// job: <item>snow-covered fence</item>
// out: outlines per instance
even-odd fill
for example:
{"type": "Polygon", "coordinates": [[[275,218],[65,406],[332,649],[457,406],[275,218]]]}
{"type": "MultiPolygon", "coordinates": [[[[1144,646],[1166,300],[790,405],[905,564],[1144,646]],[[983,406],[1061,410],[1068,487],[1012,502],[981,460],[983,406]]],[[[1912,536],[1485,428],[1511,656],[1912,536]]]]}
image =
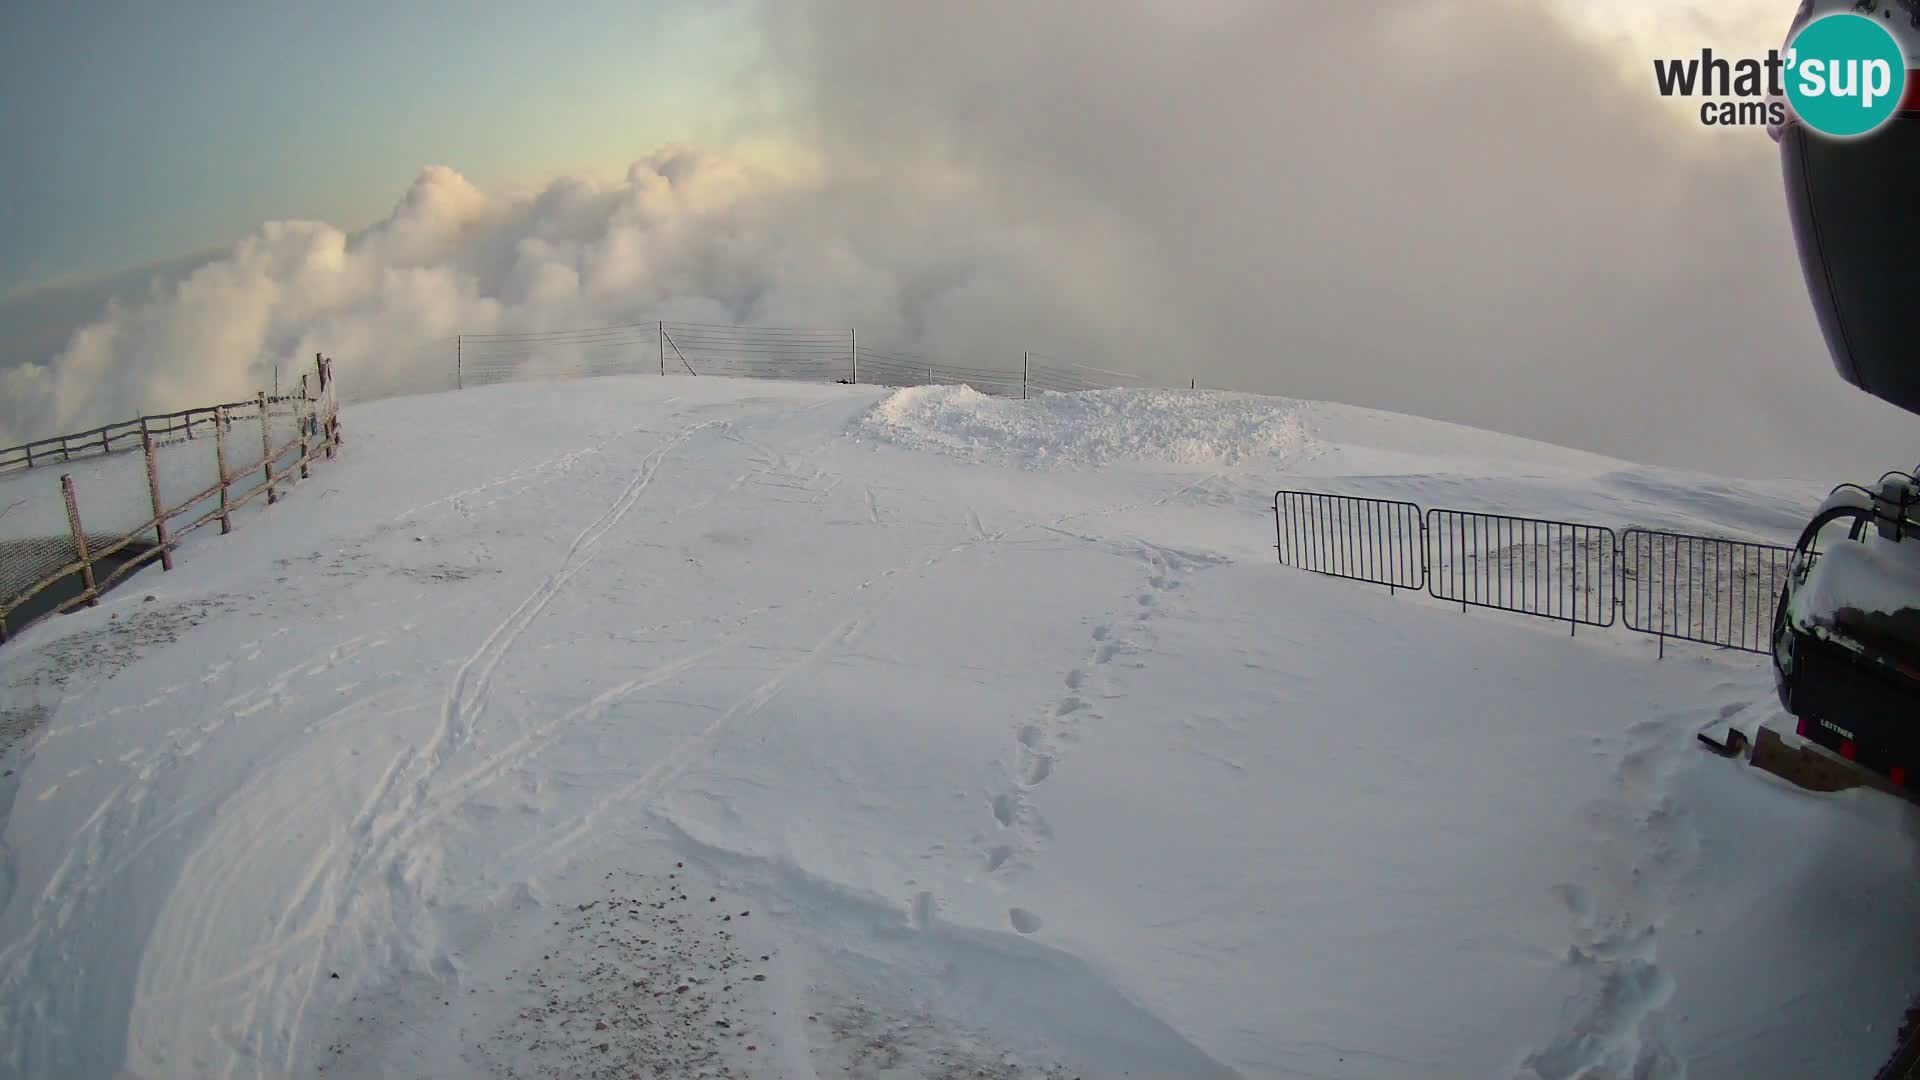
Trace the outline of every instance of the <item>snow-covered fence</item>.
{"type": "Polygon", "coordinates": [[[1422,508],[1412,503],[1303,491],[1278,491],[1274,498],[1276,548],[1282,564],[1326,575],[1386,585],[1393,589],[1422,589],[1439,600],[1554,619],[1570,625],[1612,626],[1617,620],[1631,630],[1660,638],[1684,640],[1758,654],[1770,651],[1772,619],[1792,559],[1791,548],[1748,541],[1635,528],[1618,531],[1602,526],[1481,512],[1422,508]]]}
{"type": "Polygon", "coordinates": [[[316,373],[304,379],[299,394],[271,396],[261,392],[252,400],[170,414],[179,424],[137,426],[139,453],[98,453],[54,478],[38,465],[0,477],[0,642],[42,618],[93,603],[116,583],[154,560],[171,570],[172,554],[187,533],[217,521],[223,533],[231,531],[234,510],[259,497],[271,504],[296,477],[305,478],[315,457],[331,457],[340,439],[331,361],[316,356],[316,373]]]}
{"type": "Polygon", "coordinates": [[[655,320],[603,327],[516,333],[460,334],[451,341],[452,384],[457,388],[524,380],[657,372],[661,375],[714,375],[891,386],[964,385],[994,396],[1021,397],[1044,391],[1066,392],[1126,386],[1196,385],[1193,380],[1168,380],[1069,362],[1035,352],[1022,352],[1005,367],[951,363],[892,346],[863,341],[856,328],[806,328],[749,326],[655,320]]]}

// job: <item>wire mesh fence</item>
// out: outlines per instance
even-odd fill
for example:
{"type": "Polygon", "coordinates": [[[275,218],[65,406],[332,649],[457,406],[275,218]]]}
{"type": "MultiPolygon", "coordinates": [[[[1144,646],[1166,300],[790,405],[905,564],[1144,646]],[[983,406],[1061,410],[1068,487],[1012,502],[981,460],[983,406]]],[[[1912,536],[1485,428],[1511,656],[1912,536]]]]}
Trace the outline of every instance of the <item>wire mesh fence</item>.
{"type": "Polygon", "coordinates": [[[656,326],[665,349],[662,373],[683,370],[693,374],[826,382],[852,377],[857,337],[853,330],[821,330],[673,322],[661,322],[656,326]]]}
{"type": "Polygon", "coordinates": [[[1763,543],[1637,528],[1616,531],[1604,526],[1483,512],[1443,509],[1424,510],[1409,502],[1283,489],[1273,497],[1278,562],[1325,575],[1424,591],[1445,601],[1595,627],[1623,624],[1628,629],[1660,638],[1662,655],[1668,638],[1752,653],[1769,651],[1772,617],[1792,563],[1792,549],[1763,543]]]}
{"type": "Polygon", "coordinates": [[[592,329],[459,335],[452,343],[456,388],[514,381],[622,374],[642,370],[643,358],[650,361],[658,343],[659,323],[653,321],[592,329]]]}
{"type": "MultiPolygon", "coordinates": [[[[958,363],[887,342],[864,340],[855,328],[808,328],[739,325],[654,319],[583,329],[467,334],[421,345],[407,355],[445,350],[452,370],[446,385],[462,388],[517,381],[644,373],[744,377],[798,381],[851,383],[886,386],[963,385],[992,396],[1017,397],[1131,387],[1197,386],[1197,380],[1175,380],[1080,364],[1036,352],[1007,353],[1005,367],[986,361],[958,363]]],[[[415,376],[393,394],[441,388],[415,376]]]]}

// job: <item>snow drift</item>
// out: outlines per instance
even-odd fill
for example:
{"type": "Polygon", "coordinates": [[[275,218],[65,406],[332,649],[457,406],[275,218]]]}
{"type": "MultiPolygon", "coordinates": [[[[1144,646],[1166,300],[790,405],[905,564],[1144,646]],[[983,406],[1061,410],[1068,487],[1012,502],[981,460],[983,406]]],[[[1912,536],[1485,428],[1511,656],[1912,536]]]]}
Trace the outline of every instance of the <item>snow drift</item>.
{"type": "Polygon", "coordinates": [[[904,447],[940,451],[971,460],[1000,460],[1032,465],[1097,465],[1120,461],[1188,465],[1226,465],[1297,451],[1305,440],[1296,402],[1261,395],[1173,390],[1117,390],[1040,394],[1025,400],[992,398],[964,385],[905,388],[890,395],[862,420],[861,430],[904,447]]]}

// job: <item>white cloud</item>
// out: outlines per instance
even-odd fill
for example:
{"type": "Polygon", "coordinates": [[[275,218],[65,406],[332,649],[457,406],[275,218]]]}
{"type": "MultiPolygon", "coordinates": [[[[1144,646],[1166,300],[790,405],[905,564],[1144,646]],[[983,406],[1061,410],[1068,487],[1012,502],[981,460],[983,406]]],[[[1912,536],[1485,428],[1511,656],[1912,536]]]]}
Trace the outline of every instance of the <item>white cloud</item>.
{"type": "Polygon", "coordinates": [[[109,310],[49,360],[0,372],[0,443],[159,409],[243,396],[322,351],[337,358],[344,390],[358,397],[449,385],[453,334],[566,329],[660,318],[860,329],[863,338],[979,366],[1016,367],[1021,348],[1204,383],[1398,408],[1633,457],[1749,474],[1846,475],[1909,463],[1911,419],[1848,388],[1831,372],[1800,284],[1771,144],[1762,132],[1716,133],[1676,125],[1650,89],[1619,78],[1615,60],[1540,5],[1501,0],[1304,4],[1222,0],[1200,7],[1127,0],[947,3],[780,0],[763,10],[769,76],[786,87],[788,134],[814,156],[810,169],[775,175],[723,154],[679,147],[649,155],[615,182],[569,177],[522,196],[481,192],[449,168],[425,169],[386,220],[357,234],[303,221],[266,224],[225,256],[109,310]]]}

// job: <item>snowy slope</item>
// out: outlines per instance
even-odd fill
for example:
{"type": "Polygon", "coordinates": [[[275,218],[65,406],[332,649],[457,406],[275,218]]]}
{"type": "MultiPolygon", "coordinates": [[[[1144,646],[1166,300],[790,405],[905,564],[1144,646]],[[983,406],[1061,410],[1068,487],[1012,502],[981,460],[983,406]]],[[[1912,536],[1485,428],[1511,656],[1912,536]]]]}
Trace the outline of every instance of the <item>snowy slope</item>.
{"type": "Polygon", "coordinates": [[[1125,1076],[1866,1076],[1888,1050],[1901,1007],[1920,986],[1911,930],[1920,901],[1904,807],[1872,794],[1812,796],[1697,751],[1695,730],[1774,716],[1764,661],[1591,633],[1315,577],[1274,565],[1269,497],[1281,485],[1394,495],[1446,506],[1789,536],[1820,493],[1686,476],[1406,417],[1244,395],[1132,390],[1008,403],[945,387],[905,391],[633,376],[409,398],[348,409],[343,455],[227,540],[209,537],[105,602],[0,649],[0,709],[49,717],[0,782],[0,1068],[7,1075],[344,1075],[1125,1076]]]}

